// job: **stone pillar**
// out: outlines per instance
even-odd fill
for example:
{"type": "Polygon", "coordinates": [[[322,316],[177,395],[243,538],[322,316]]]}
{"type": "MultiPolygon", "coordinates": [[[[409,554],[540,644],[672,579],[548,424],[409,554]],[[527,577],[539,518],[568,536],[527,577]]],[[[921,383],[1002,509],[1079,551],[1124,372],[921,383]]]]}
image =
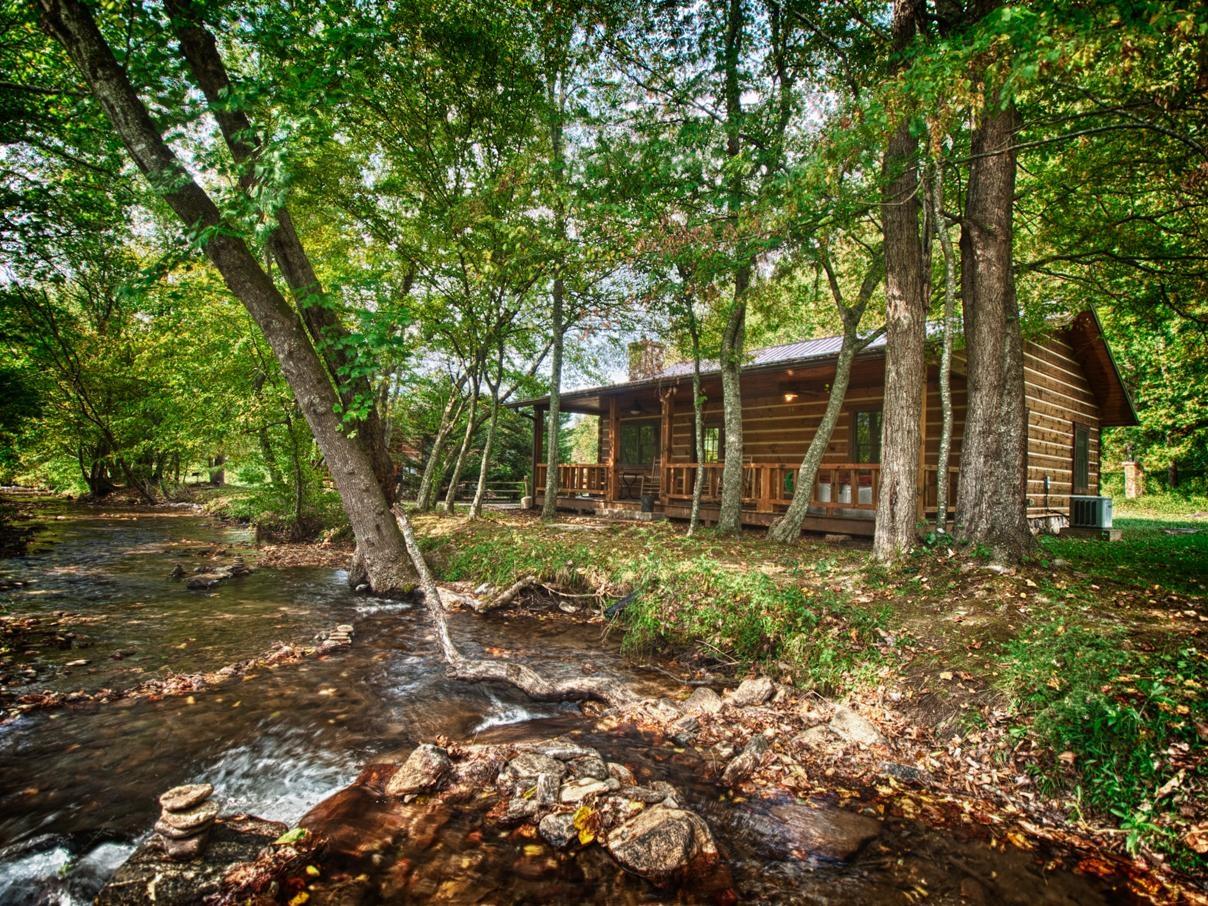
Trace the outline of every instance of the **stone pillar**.
{"type": "Polygon", "coordinates": [[[1124,474],[1124,483],[1125,497],[1129,499],[1140,497],[1144,494],[1144,474],[1142,466],[1139,462],[1130,460],[1122,463],[1124,474]]]}

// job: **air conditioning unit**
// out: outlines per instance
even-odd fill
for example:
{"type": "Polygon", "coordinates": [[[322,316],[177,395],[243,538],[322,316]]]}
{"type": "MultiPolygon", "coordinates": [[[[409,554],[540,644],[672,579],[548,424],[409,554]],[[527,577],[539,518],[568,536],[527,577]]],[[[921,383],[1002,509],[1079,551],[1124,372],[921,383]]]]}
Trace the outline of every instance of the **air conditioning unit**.
{"type": "Polygon", "coordinates": [[[1070,525],[1075,528],[1108,529],[1112,528],[1112,501],[1111,497],[1089,496],[1070,496],[1070,525]]]}

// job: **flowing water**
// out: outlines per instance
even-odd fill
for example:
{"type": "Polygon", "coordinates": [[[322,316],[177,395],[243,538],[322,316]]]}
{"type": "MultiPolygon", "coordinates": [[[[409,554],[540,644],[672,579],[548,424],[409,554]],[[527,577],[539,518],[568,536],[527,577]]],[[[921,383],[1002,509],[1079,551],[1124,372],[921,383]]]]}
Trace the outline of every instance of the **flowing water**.
{"type": "MultiPolygon", "coordinates": [[[[289,823],[353,780],[366,763],[405,753],[416,743],[442,734],[456,740],[494,740],[558,734],[582,725],[573,706],[535,704],[509,689],[453,682],[446,677],[420,608],[349,593],[342,570],[302,568],[261,570],[200,593],[167,578],[173,566],[229,561],[248,540],[246,534],[185,512],[103,510],[48,501],[37,506],[45,525],[26,556],[0,561],[0,600],[9,614],[58,621],[54,632],[16,641],[3,682],[12,691],[125,689],[167,672],[209,671],[263,653],[276,642],[303,642],[341,622],[355,625],[354,646],[329,656],[261,670],[191,696],[119,701],[31,713],[0,727],[0,903],[86,903],[156,819],[158,793],[176,784],[205,780],[214,784],[225,807],[289,823]]],[[[789,803],[721,804],[693,756],[639,739],[597,736],[586,739],[618,759],[676,784],[716,830],[743,899],[766,902],[882,902],[918,888],[953,903],[973,879],[991,902],[1112,902],[1122,895],[1078,876],[1043,872],[1034,856],[1004,853],[923,828],[891,827],[850,862],[792,858],[778,839],[789,803]]],[[[547,670],[597,670],[623,677],[644,695],[666,691],[665,681],[626,663],[593,625],[523,617],[484,619],[468,615],[453,620],[454,637],[467,651],[522,658],[547,670]]],[[[658,893],[614,872],[559,878],[564,902],[658,901],[658,893]]],[[[504,880],[517,864],[483,846],[476,856],[496,902],[533,902],[524,877],[504,880]]],[[[468,816],[443,828],[444,848],[462,846],[473,822],[468,816]]]]}

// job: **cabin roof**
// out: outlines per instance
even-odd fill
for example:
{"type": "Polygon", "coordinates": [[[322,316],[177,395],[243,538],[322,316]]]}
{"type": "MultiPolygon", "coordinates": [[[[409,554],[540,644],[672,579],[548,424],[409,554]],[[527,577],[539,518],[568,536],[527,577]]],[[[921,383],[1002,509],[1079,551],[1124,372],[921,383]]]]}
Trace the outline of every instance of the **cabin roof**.
{"type": "MultiPolygon", "coordinates": [[[[1103,334],[1101,324],[1092,310],[1085,310],[1064,325],[1055,327],[1055,331],[1064,334],[1073,347],[1092,387],[1101,411],[1102,426],[1122,426],[1138,424],[1133,404],[1103,334]]],[[[821,363],[838,358],[843,337],[836,335],[765,347],[750,351],[743,367],[743,373],[821,363]]],[[[599,412],[604,410],[603,400],[612,395],[657,387],[691,377],[693,363],[686,361],[668,365],[656,375],[642,380],[621,382],[563,392],[559,398],[565,411],[599,412]]],[[[882,333],[873,340],[858,354],[862,357],[884,356],[886,341],[882,333]]],[[[510,408],[547,407],[550,398],[545,396],[507,403],[510,408]]],[[[717,362],[701,362],[701,376],[713,376],[721,371],[717,362]]]]}

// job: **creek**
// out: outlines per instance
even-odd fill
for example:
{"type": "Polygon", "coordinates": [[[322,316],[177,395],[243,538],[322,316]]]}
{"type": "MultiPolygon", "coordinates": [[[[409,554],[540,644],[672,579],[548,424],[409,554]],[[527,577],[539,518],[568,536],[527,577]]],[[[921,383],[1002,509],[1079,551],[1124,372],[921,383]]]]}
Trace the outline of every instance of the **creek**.
{"type": "MultiPolygon", "coordinates": [[[[177,562],[187,568],[236,555],[251,542],[247,533],[185,511],[105,509],[48,500],[35,505],[43,525],[26,555],[0,561],[0,604],[10,616],[38,618],[57,627],[54,633],[9,638],[2,680],[8,691],[125,689],[167,672],[206,672],[262,654],[276,642],[305,643],[339,623],[354,625],[353,645],[332,654],[250,673],[192,695],[86,704],[25,714],[0,726],[0,903],[86,903],[152,827],[159,793],[177,784],[204,781],[214,784],[225,812],[240,811],[290,823],[354,780],[365,763],[402,758],[416,744],[442,735],[458,741],[509,741],[575,732],[610,756],[673,782],[712,826],[743,902],[901,902],[906,891],[924,890],[938,902],[955,902],[974,888],[990,902],[1096,903],[1125,901],[1122,891],[1077,875],[1046,870],[1035,854],[995,851],[981,843],[913,824],[889,824],[851,859],[801,858],[783,810],[793,804],[770,799],[738,804],[720,801],[697,756],[637,737],[591,732],[576,706],[533,703],[515,690],[448,680],[421,607],[352,594],[340,569],[260,569],[203,592],[168,579],[177,562]]],[[[519,658],[542,670],[588,670],[613,674],[646,696],[672,692],[668,679],[624,660],[614,638],[602,643],[599,626],[549,615],[476,616],[466,613],[450,619],[455,641],[467,653],[519,658]]],[[[592,872],[566,867],[557,887],[567,902],[677,901],[616,870],[592,872]]],[[[476,859],[483,902],[529,903],[534,893],[503,842],[491,842],[476,859]]],[[[445,824],[438,844],[420,853],[397,848],[365,869],[372,874],[388,873],[392,860],[459,858],[477,818],[467,814],[445,824]]]]}

